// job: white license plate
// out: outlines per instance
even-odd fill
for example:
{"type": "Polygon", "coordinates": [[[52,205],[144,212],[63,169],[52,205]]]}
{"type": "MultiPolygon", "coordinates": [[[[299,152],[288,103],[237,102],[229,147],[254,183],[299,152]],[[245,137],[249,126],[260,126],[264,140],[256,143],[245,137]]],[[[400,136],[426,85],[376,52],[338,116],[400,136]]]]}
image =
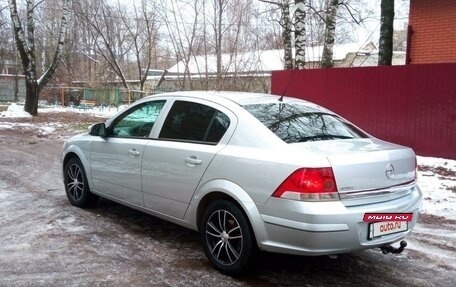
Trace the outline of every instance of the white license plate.
{"type": "Polygon", "coordinates": [[[408,223],[405,221],[388,221],[384,222],[379,222],[371,223],[369,226],[369,239],[372,239],[386,235],[402,232],[407,230],[408,228],[408,223]]]}

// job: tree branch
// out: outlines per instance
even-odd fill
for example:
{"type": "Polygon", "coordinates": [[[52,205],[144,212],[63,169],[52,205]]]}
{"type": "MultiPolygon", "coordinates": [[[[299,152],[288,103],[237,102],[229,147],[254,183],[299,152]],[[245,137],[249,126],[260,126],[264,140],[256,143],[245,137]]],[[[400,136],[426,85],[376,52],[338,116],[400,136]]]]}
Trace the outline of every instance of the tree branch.
{"type": "Polygon", "coordinates": [[[282,3],[272,1],[264,0],[258,0],[258,1],[269,4],[276,5],[280,7],[282,6],[282,3]]]}
{"type": "Polygon", "coordinates": [[[360,25],[361,21],[357,20],[353,14],[349,6],[345,3],[341,3],[342,7],[343,5],[344,7],[348,12],[353,21],[358,25],[360,25]]]}

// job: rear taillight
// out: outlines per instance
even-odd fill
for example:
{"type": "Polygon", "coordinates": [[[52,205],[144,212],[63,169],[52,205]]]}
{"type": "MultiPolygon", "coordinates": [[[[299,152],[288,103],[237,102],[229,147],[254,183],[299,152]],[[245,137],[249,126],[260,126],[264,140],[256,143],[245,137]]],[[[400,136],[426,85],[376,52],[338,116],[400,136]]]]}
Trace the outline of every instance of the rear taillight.
{"type": "Polygon", "coordinates": [[[282,183],[275,191],[272,196],[280,198],[305,201],[328,201],[339,200],[339,196],[333,171],[331,167],[327,167],[323,168],[302,168],[295,171],[286,179],[282,183]]]}

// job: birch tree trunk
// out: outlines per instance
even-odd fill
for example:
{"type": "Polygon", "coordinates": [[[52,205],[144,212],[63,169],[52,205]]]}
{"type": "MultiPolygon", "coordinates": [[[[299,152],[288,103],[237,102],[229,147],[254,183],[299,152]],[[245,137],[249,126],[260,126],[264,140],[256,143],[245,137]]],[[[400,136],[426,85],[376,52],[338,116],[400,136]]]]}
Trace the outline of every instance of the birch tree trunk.
{"type": "Polygon", "coordinates": [[[394,21],[394,0],[381,0],[381,25],[380,29],[379,50],[378,65],[391,65],[392,63],[393,37],[393,33],[394,29],[393,25],[394,21]]]}
{"type": "Polygon", "coordinates": [[[55,71],[62,54],[65,38],[69,12],[70,0],[63,0],[63,8],[57,40],[57,44],[52,62],[43,74],[37,80],[35,44],[35,26],[34,11],[36,7],[34,0],[27,0],[26,8],[27,14],[27,29],[25,32],[17,11],[17,5],[16,0],[9,0],[10,13],[13,26],[13,31],[17,47],[22,63],[26,79],[26,97],[24,110],[34,116],[38,115],[38,104],[39,94],[43,87],[48,83],[55,71]]]}
{"type": "Polygon", "coordinates": [[[291,26],[290,9],[290,5],[289,0],[283,0],[282,7],[282,20],[283,30],[282,37],[284,49],[284,69],[286,70],[293,69],[293,57],[292,53],[291,32],[291,26]]]}
{"type": "Polygon", "coordinates": [[[326,21],[325,35],[323,51],[322,55],[321,66],[324,68],[330,68],[334,66],[333,57],[333,50],[335,39],[336,20],[338,5],[339,7],[339,0],[330,0],[328,8],[326,13],[326,17],[325,23],[326,21]]]}
{"type": "Polygon", "coordinates": [[[305,20],[306,16],[305,5],[305,0],[295,0],[295,11],[294,15],[295,19],[295,69],[304,69],[306,61],[305,60],[306,36],[305,20]]]}

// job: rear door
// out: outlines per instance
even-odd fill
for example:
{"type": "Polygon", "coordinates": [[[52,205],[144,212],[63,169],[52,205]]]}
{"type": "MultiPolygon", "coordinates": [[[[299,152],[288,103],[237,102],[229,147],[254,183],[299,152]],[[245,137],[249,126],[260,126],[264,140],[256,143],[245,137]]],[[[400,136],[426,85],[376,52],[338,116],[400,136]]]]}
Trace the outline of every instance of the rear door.
{"type": "Polygon", "coordinates": [[[176,100],[170,110],[156,139],[147,143],[144,152],[142,174],[142,184],[144,195],[144,203],[147,208],[177,218],[183,218],[189,203],[199,182],[214,156],[225,146],[234,128],[234,115],[226,109],[213,103],[199,100],[176,100]]]}

